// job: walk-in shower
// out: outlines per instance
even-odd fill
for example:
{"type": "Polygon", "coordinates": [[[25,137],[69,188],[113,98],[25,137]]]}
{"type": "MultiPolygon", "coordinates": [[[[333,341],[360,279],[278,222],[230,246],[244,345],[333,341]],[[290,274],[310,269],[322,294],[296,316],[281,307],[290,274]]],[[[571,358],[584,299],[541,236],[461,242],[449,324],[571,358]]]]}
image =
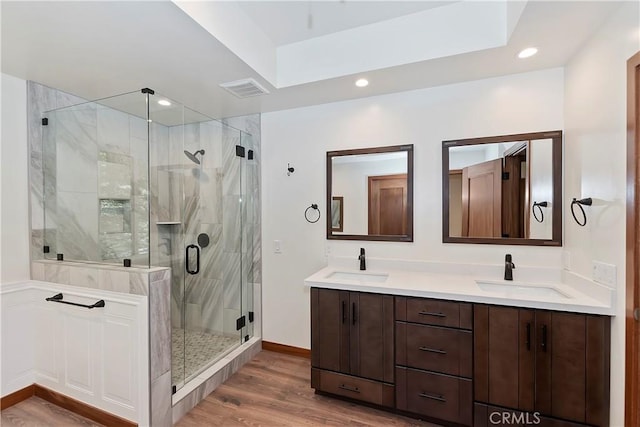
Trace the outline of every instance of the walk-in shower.
{"type": "MultiPolygon", "coordinates": [[[[254,232],[258,223],[257,157],[252,136],[181,105],[148,89],[46,112],[43,116],[44,226],[44,258],[55,259],[61,253],[64,260],[149,268],[157,266],[171,268],[172,384],[177,389],[253,335],[254,232]]],[[[123,280],[129,280],[123,268],[123,280]]]]}

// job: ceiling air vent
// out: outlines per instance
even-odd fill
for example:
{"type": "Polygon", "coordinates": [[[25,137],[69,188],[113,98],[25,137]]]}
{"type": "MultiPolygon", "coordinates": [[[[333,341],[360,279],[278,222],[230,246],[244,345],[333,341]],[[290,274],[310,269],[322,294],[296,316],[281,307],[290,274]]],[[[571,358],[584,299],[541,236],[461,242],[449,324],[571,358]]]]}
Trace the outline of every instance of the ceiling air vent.
{"type": "Polygon", "coordinates": [[[244,98],[267,94],[270,92],[262,86],[255,80],[252,78],[248,78],[246,79],[236,80],[236,81],[220,84],[220,86],[239,98],[244,98]]]}

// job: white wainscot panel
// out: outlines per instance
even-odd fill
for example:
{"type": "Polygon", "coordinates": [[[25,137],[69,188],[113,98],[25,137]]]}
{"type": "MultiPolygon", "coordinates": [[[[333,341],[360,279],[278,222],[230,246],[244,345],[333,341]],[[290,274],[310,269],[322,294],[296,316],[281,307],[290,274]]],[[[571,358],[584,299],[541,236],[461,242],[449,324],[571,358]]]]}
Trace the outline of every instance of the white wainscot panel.
{"type": "Polygon", "coordinates": [[[35,290],[35,298],[38,315],[36,357],[38,361],[36,383],[88,404],[142,425],[148,425],[148,381],[148,313],[146,297],[63,285],[46,284],[35,290]],[[106,306],[91,309],[45,300],[58,293],[63,293],[63,300],[90,306],[102,298],[106,306]]]}
{"type": "MultiPolygon", "coordinates": [[[[59,384],[59,372],[58,361],[61,360],[59,352],[62,348],[59,341],[60,317],[57,307],[50,306],[46,306],[41,302],[35,302],[34,319],[35,317],[35,365],[36,383],[46,386],[59,384]]],[[[37,296],[44,298],[44,295],[37,296]]]]}
{"type": "Polygon", "coordinates": [[[137,397],[134,392],[138,386],[134,370],[138,356],[135,342],[136,336],[135,323],[129,319],[112,317],[114,318],[106,318],[102,326],[103,339],[101,348],[103,364],[101,371],[103,387],[102,389],[103,399],[116,406],[120,406],[129,410],[134,409],[137,405],[137,397]]]}
{"type": "Polygon", "coordinates": [[[94,396],[95,380],[92,375],[95,370],[97,349],[93,345],[93,339],[96,326],[101,320],[101,313],[82,308],[70,306],[60,306],[59,310],[62,317],[63,324],[61,337],[64,339],[63,358],[65,369],[64,386],[90,396],[94,396]]]}
{"type": "Polygon", "coordinates": [[[34,345],[35,341],[33,324],[35,323],[33,306],[30,300],[30,289],[2,294],[2,304],[1,313],[2,325],[1,334],[2,338],[1,371],[2,386],[1,390],[2,396],[15,392],[34,383],[34,345]]]}

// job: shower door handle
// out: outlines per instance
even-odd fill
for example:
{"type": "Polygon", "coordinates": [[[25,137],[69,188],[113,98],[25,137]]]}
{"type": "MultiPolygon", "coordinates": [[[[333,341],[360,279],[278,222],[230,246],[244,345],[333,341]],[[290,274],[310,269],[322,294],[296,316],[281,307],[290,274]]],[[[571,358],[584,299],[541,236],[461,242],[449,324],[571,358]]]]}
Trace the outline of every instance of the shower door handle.
{"type": "Polygon", "coordinates": [[[200,267],[200,249],[197,245],[191,244],[186,247],[185,262],[186,269],[187,273],[194,275],[199,273],[200,267]],[[195,249],[196,251],[196,266],[195,270],[191,270],[190,267],[190,249],[195,249]]]}

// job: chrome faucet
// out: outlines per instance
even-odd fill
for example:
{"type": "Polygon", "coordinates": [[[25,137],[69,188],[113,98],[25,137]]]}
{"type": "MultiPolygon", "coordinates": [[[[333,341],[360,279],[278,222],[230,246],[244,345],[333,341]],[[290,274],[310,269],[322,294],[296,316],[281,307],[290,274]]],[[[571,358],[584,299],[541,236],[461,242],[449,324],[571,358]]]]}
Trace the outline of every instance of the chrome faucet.
{"type": "Polygon", "coordinates": [[[366,263],[365,254],[365,250],[364,248],[360,248],[360,254],[358,257],[358,258],[360,262],[360,270],[366,270],[366,263]]]}
{"type": "Polygon", "coordinates": [[[505,259],[505,265],[504,280],[512,281],[513,279],[513,274],[512,270],[516,268],[515,264],[512,261],[512,255],[510,254],[506,254],[505,259]]]}

